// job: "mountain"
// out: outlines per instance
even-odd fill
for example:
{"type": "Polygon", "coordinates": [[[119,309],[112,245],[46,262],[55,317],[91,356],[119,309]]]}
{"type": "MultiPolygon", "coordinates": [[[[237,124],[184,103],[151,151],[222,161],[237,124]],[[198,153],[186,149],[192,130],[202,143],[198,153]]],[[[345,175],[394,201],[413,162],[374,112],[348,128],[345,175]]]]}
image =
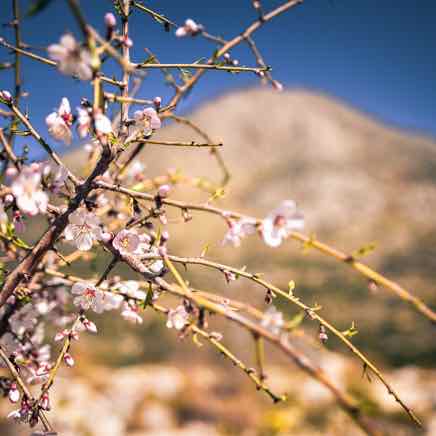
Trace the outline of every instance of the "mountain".
{"type": "MultiPolygon", "coordinates": [[[[363,260],[436,307],[434,276],[436,264],[436,222],[434,218],[434,206],[436,202],[436,143],[431,139],[389,127],[335,99],[303,90],[295,90],[279,93],[264,89],[252,89],[225,95],[197,109],[186,116],[204,130],[214,142],[223,142],[222,155],[231,173],[231,180],[225,190],[225,197],[215,202],[219,206],[260,217],[264,216],[284,199],[295,199],[306,218],[306,232],[349,253],[369,243],[376,242],[376,249],[363,260]]],[[[297,282],[296,293],[307,303],[322,303],[324,316],[345,330],[354,320],[360,332],[354,340],[359,345],[393,364],[416,362],[431,364],[436,352],[433,328],[412,309],[385,290],[379,290],[375,296],[368,289],[365,279],[346,266],[311,250],[305,255],[295,242],[289,242],[278,249],[267,248],[255,235],[244,240],[241,248],[233,249],[220,246],[226,228],[221,219],[194,214],[194,220],[184,225],[170,226],[172,253],[197,257],[206,243],[210,245],[208,257],[234,265],[247,265],[250,270],[263,272],[267,278],[285,288],[291,278],[297,282]]],[[[165,173],[168,168],[178,168],[183,174],[219,182],[221,175],[220,170],[209,150],[197,148],[163,147],[148,144],[139,157],[147,165],[146,176],[153,177],[165,173]]],[[[247,298],[247,287],[255,296],[253,301],[262,302],[263,291],[239,281],[227,288],[219,273],[208,274],[196,269],[190,277],[194,285],[212,290],[217,289],[247,298]]],[[[152,137],[158,140],[204,141],[197,133],[185,125],[172,122],[152,137]]],[[[210,195],[184,186],[174,190],[171,198],[205,201],[210,195]]],[[[180,212],[172,210],[169,214],[172,218],[180,219],[180,212]]]]}

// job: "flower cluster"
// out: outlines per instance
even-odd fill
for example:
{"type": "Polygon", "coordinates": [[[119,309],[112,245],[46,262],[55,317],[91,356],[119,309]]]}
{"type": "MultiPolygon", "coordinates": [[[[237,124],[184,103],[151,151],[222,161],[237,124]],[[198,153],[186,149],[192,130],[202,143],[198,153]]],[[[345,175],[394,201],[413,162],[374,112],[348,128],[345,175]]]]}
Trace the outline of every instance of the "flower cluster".
{"type": "MultiPolygon", "coordinates": [[[[50,135],[56,140],[64,143],[70,145],[73,138],[71,128],[74,121],[74,117],[72,113],[70,104],[68,99],[64,97],[57,111],[50,113],[46,118],[46,122],[50,135]]],[[[110,120],[99,110],[93,111],[87,106],[77,108],[78,115],[77,118],[77,131],[80,138],[85,138],[91,131],[93,126],[97,136],[108,135],[112,132],[112,125],[110,120]]]]}
{"type": "Polygon", "coordinates": [[[196,36],[197,35],[203,31],[203,26],[199,24],[198,24],[193,20],[191,19],[187,19],[184,24],[183,26],[177,28],[175,35],[178,37],[192,36],[196,36]]]}

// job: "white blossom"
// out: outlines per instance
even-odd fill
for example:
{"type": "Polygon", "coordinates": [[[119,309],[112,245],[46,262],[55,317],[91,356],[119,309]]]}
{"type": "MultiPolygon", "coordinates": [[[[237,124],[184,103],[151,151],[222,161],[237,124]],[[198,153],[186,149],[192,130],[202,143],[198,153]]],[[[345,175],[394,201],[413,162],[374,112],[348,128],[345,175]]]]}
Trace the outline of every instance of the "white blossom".
{"type": "Polygon", "coordinates": [[[146,136],[150,135],[154,129],[155,130],[160,129],[161,125],[161,121],[154,108],[149,107],[142,110],[138,110],[134,112],[134,116],[135,122],[136,127],[139,128],[140,132],[146,136]]]}
{"type": "Polygon", "coordinates": [[[184,37],[189,35],[194,36],[200,32],[203,28],[202,26],[198,24],[193,20],[189,18],[185,21],[185,22],[184,26],[178,27],[175,33],[176,37],[184,37]]]}
{"type": "Polygon", "coordinates": [[[25,166],[21,171],[14,179],[11,185],[11,191],[16,200],[17,205],[21,212],[34,216],[39,213],[46,213],[48,202],[48,196],[45,192],[41,190],[40,181],[41,183],[41,173],[39,168],[35,166],[25,166]]]}
{"type": "Polygon", "coordinates": [[[109,118],[104,115],[103,113],[99,112],[98,112],[94,114],[95,131],[96,129],[97,134],[107,135],[111,133],[112,133],[112,124],[109,118]]]}
{"type": "Polygon", "coordinates": [[[69,223],[65,229],[64,233],[65,239],[74,243],[79,250],[86,251],[91,249],[94,241],[96,240],[100,240],[102,236],[102,231],[99,225],[100,222],[98,217],[94,214],[84,209],[78,209],[69,216],[69,223]]]}
{"type": "Polygon", "coordinates": [[[263,318],[261,322],[262,327],[268,330],[274,334],[279,334],[281,329],[284,324],[283,314],[279,311],[272,305],[265,313],[263,318]]]}
{"type": "Polygon", "coordinates": [[[104,292],[103,295],[103,307],[105,311],[108,311],[118,309],[123,301],[123,299],[122,295],[119,295],[114,293],[108,292],[104,292]]]}
{"type": "Polygon", "coordinates": [[[174,328],[177,330],[181,330],[184,328],[188,321],[189,317],[189,315],[183,305],[179,305],[176,309],[170,309],[168,313],[167,323],[166,324],[167,328],[174,328]]]}
{"type": "Polygon", "coordinates": [[[117,250],[122,254],[131,254],[138,249],[140,243],[140,239],[138,235],[135,231],[131,231],[126,229],[123,229],[117,234],[112,243],[113,247],[117,250]]]}
{"type": "Polygon", "coordinates": [[[281,203],[279,207],[272,211],[262,222],[262,235],[265,243],[272,247],[276,247],[280,245],[283,239],[287,238],[290,233],[295,230],[301,230],[304,226],[304,219],[301,213],[297,209],[296,203],[291,200],[286,200],[281,203]]]}
{"type": "Polygon", "coordinates": [[[146,296],[145,292],[140,290],[139,288],[140,286],[138,282],[133,280],[128,280],[130,281],[124,281],[116,284],[114,287],[115,290],[124,295],[136,300],[145,300],[146,296]]]}
{"type": "Polygon", "coordinates": [[[61,37],[59,44],[53,44],[48,47],[48,53],[51,59],[55,60],[57,62],[58,68],[63,74],[76,76],[82,80],[90,80],[92,77],[91,56],[88,50],[80,46],[79,44],[71,34],[66,34],[61,37]]]}
{"type": "Polygon", "coordinates": [[[85,310],[91,309],[97,313],[102,313],[104,310],[104,295],[102,291],[96,288],[91,284],[83,282],[77,282],[72,286],[71,292],[76,296],[73,301],[74,305],[78,306],[85,310]]]}
{"type": "Polygon", "coordinates": [[[241,243],[241,239],[244,237],[254,233],[256,230],[256,220],[249,218],[245,217],[236,221],[232,220],[228,220],[229,228],[227,232],[224,237],[223,244],[225,245],[230,244],[235,247],[239,247],[241,243]]]}
{"type": "Polygon", "coordinates": [[[73,117],[68,99],[64,97],[62,100],[58,110],[51,113],[46,117],[46,122],[49,132],[52,137],[58,141],[64,142],[65,144],[70,145],[72,141],[72,135],[71,128],[73,117]]]}
{"type": "Polygon", "coordinates": [[[123,309],[121,313],[121,316],[126,320],[133,323],[137,324],[141,324],[144,322],[143,321],[142,317],[138,314],[139,308],[135,305],[130,304],[126,302],[123,305],[123,309]]]}

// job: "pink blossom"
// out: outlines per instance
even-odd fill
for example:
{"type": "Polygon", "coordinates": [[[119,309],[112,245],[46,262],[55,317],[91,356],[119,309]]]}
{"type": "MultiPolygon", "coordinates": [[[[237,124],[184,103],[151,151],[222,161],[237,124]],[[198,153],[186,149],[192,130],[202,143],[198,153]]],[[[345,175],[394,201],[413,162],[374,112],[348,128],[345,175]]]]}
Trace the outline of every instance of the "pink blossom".
{"type": "Polygon", "coordinates": [[[46,193],[42,191],[40,185],[42,176],[40,170],[34,167],[26,166],[21,171],[14,179],[11,185],[11,191],[16,200],[17,205],[22,212],[33,216],[39,213],[47,213],[48,197],[46,193]]]}
{"type": "Polygon", "coordinates": [[[61,37],[59,44],[53,44],[48,47],[48,51],[49,57],[57,62],[58,68],[63,74],[76,76],[82,80],[90,80],[92,77],[91,56],[88,50],[80,46],[79,44],[71,34],[66,34],[61,37]]]}
{"type": "Polygon", "coordinates": [[[149,107],[142,110],[134,111],[134,117],[136,125],[145,136],[147,136],[151,134],[153,130],[160,129],[161,125],[161,121],[154,108],[149,107]]]}
{"type": "Polygon", "coordinates": [[[91,284],[83,282],[78,282],[73,285],[71,292],[78,296],[73,299],[74,305],[78,306],[85,310],[91,309],[97,313],[102,313],[104,310],[104,296],[102,291],[96,288],[91,284]]]}
{"type": "Polygon", "coordinates": [[[121,313],[121,316],[126,320],[133,323],[138,324],[142,324],[143,320],[139,314],[139,308],[135,305],[125,302],[123,305],[123,309],[121,313]]]}
{"type": "Polygon", "coordinates": [[[50,113],[46,118],[46,122],[49,132],[52,137],[58,141],[64,142],[65,144],[70,145],[72,141],[72,133],[70,128],[72,124],[73,118],[70,105],[68,99],[64,97],[57,111],[50,113]]]}
{"type": "Polygon", "coordinates": [[[127,230],[128,229],[122,229],[116,236],[112,242],[113,247],[117,250],[122,254],[132,254],[138,247],[140,243],[140,238],[136,232],[127,230]]]}
{"type": "Polygon", "coordinates": [[[123,297],[120,295],[114,293],[108,292],[104,292],[103,295],[103,307],[105,311],[109,311],[111,310],[118,309],[123,301],[123,297]]]}
{"type": "Polygon", "coordinates": [[[262,222],[262,235],[265,243],[272,247],[276,247],[280,245],[283,239],[287,238],[292,231],[297,230],[301,230],[304,226],[304,219],[301,213],[297,209],[296,203],[291,200],[286,200],[281,203],[279,207],[272,211],[262,222]]]}
{"type": "Polygon", "coordinates": [[[146,292],[139,290],[140,286],[138,282],[133,280],[128,280],[130,281],[125,281],[117,283],[114,287],[114,290],[116,290],[120,293],[126,296],[136,300],[145,300],[146,296],[146,292]]]}
{"type": "Polygon", "coordinates": [[[236,247],[240,247],[241,239],[246,236],[254,233],[256,229],[256,220],[249,218],[244,217],[236,221],[232,220],[228,220],[229,229],[224,238],[223,243],[224,245],[231,244],[236,247]]]}
{"type": "Polygon", "coordinates": [[[64,232],[65,239],[69,241],[73,241],[76,246],[79,250],[86,251],[91,249],[94,241],[101,239],[102,231],[99,225],[100,221],[96,215],[83,209],[78,209],[69,216],[69,223],[64,232]]]}
{"type": "Polygon", "coordinates": [[[279,334],[284,324],[283,314],[279,311],[272,305],[265,313],[263,318],[261,322],[262,327],[268,330],[274,334],[279,334]]]}
{"type": "Polygon", "coordinates": [[[189,318],[189,314],[187,313],[185,308],[183,305],[179,305],[176,309],[170,309],[168,313],[168,317],[167,322],[166,324],[167,328],[174,328],[177,330],[182,330],[185,326],[187,323],[189,318]]]}

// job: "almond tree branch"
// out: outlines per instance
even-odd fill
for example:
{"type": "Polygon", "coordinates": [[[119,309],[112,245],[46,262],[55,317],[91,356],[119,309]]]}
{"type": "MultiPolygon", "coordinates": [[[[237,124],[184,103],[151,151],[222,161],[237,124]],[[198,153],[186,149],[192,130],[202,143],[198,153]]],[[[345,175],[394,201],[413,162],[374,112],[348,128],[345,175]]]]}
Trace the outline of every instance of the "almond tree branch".
{"type": "Polygon", "coordinates": [[[32,136],[38,141],[56,164],[67,169],[68,177],[75,185],[79,184],[79,179],[70,171],[66,167],[63,163],[59,156],[49,145],[36,130],[33,126],[29,120],[20,110],[14,103],[8,103],[8,106],[17,117],[25,126],[29,131],[32,136]]]}
{"type": "MultiPolygon", "coordinates": [[[[222,46],[209,60],[207,64],[212,64],[219,58],[227,52],[242,42],[248,37],[249,37],[264,24],[270,21],[277,16],[285,12],[295,6],[299,5],[304,0],[288,0],[283,4],[270,12],[264,15],[262,20],[257,20],[248,27],[246,29],[243,33],[235,37],[222,46]]],[[[176,92],[169,104],[172,107],[177,105],[181,99],[196,83],[207,70],[205,69],[200,69],[181,87],[176,92]]]]}
{"type": "MultiPolygon", "coordinates": [[[[334,258],[348,265],[361,274],[369,279],[391,291],[395,294],[402,300],[412,305],[416,310],[427,318],[433,323],[436,324],[436,312],[433,310],[420,299],[412,294],[393,280],[388,279],[365,264],[342,252],[322,242],[298,232],[292,232],[289,236],[289,238],[296,240],[316,249],[322,253],[334,258]]],[[[231,212],[208,205],[202,205],[186,202],[168,199],[163,199],[161,203],[187,211],[191,210],[200,211],[211,213],[225,218],[230,217],[236,220],[247,216],[235,212],[231,212]]],[[[116,185],[112,185],[102,181],[96,182],[96,187],[109,190],[135,198],[150,201],[154,201],[154,196],[150,194],[130,190],[116,185]]],[[[262,220],[253,218],[260,227],[262,220]]]]}
{"type": "MultiPolygon", "coordinates": [[[[36,401],[35,400],[14,365],[10,360],[7,355],[2,346],[0,344],[0,356],[9,370],[15,380],[20,387],[22,391],[28,399],[32,402],[36,401]]],[[[45,430],[45,431],[49,432],[53,432],[53,428],[47,418],[43,410],[38,409],[38,414],[45,430]]]]}
{"type": "MultiPolygon", "coordinates": [[[[285,336],[279,334],[275,334],[255,323],[236,313],[197,295],[190,290],[167,256],[164,259],[167,266],[174,275],[179,286],[175,286],[168,283],[160,277],[155,277],[153,280],[160,288],[174,295],[187,299],[197,306],[222,316],[242,326],[251,332],[259,335],[275,345],[291,358],[299,367],[326,387],[334,396],[339,404],[368,435],[379,436],[382,434],[374,427],[376,426],[366,418],[353,400],[348,396],[340,391],[330,380],[321,368],[316,367],[307,357],[302,354],[289,342],[285,336]]],[[[142,263],[137,261],[134,257],[130,256],[121,255],[122,260],[133,270],[143,275],[146,280],[150,280],[148,273],[144,274],[144,267],[142,263]]],[[[105,247],[116,255],[116,251],[111,244],[106,244],[105,247]]]]}
{"type": "MultiPolygon", "coordinates": [[[[229,271],[237,275],[248,279],[279,295],[297,306],[308,314],[312,320],[316,320],[344,343],[351,352],[363,362],[365,366],[371,370],[382,383],[388,391],[407,413],[416,424],[421,425],[419,420],[414,413],[402,400],[385,378],[379,369],[341,332],[330,323],[322,317],[311,307],[303,303],[299,298],[288,292],[284,291],[270,283],[262,279],[257,275],[240,269],[210,261],[203,258],[186,258],[168,255],[167,262],[173,262],[180,263],[184,265],[191,264],[204,266],[218,270],[222,272],[229,271]]],[[[173,274],[178,276],[177,269],[173,274]]]]}

